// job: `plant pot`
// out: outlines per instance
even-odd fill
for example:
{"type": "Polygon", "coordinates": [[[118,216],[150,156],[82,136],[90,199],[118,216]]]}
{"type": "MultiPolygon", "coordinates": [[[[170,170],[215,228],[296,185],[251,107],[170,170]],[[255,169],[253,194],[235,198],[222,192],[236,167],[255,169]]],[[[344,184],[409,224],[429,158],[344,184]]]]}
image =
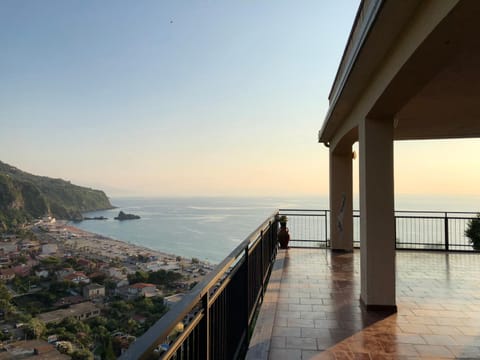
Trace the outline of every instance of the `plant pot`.
{"type": "Polygon", "coordinates": [[[290,240],[290,238],[289,231],[287,227],[282,225],[277,235],[278,242],[280,243],[280,248],[283,249],[288,249],[288,244],[290,240]]]}

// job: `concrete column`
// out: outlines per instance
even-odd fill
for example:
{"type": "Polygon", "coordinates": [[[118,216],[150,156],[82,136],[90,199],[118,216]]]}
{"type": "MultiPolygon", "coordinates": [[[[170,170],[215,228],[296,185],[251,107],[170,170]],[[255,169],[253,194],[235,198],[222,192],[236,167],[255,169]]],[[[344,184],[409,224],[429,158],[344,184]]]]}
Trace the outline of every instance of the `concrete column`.
{"type": "Polygon", "coordinates": [[[361,300],[368,310],[387,310],[396,311],[395,286],[395,235],[394,212],[394,177],[393,154],[393,121],[364,119],[359,126],[360,208],[361,283],[361,300]]]}
{"type": "Polygon", "coordinates": [[[331,249],[334,251],[345,251],[349,252],[353,251],[353,225],[352,202],[352,153],[350,147],[349,151],[339,153],[330,148],[330,229],[331,249]]]}

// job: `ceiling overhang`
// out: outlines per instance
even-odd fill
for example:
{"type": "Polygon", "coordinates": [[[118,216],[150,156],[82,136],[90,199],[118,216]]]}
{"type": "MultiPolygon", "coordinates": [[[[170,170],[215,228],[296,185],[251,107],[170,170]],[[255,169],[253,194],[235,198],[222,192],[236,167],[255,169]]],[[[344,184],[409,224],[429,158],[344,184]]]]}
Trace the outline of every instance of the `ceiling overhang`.
{"type": "MultiPolygon", "coordinates": [[[[480,48],[478,15],[480,11],[480,1],[470,0],[463,0],[455,3],[452,9],[424,39],[400,67],[364,116],[369,118],[393,120],[395,140],[473,137],[480,136],[480,62],[480,48]]],[[[374,78],[379,65],[396,44],[395,41],[417,10],[419,3],[415,1],[393,1],[382,4],[341,90],[337,85],[336,99],[331,98],[331,105],[319,137],[320,142],[330,142],[352,110],[365,89],[374,78]]]]}

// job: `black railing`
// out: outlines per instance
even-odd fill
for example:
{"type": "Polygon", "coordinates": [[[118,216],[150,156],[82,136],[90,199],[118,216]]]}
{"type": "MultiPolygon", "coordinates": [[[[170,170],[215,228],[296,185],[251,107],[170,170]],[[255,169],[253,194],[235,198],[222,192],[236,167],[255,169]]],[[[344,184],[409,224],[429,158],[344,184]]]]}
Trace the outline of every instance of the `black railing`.
{"type": "Polygon", "coordinates": [[[277,235],[278,224],[275,218],[276,212],[263,223],[210,273],[188,294],[145,333],[133,343],[130,347],[119,359],[132,359],[231,359],[242,358],[247,350],[250,330],[252,326],[257,308],[261,301],[277,251],[277,235]],[[180,324],[184,331],[176,332],[175,328],[180,324]]]}
{"type": "Polygon", "coordinates": [[[295,247],[320,247],[324,248],[330,246],[329,233],[329,210],[316,210],[294,209],[280,209],[279,213],[288,217],[288,226],[291,239],[290,240],[290,246],[295,247]]]}
{"type": "MultiPolygon", "coordinates": [[[[470,212],[410,211],[395,211],[396,239],[396,249],[421,250],[464,251],[474,251],[468,239],[464,234],[470,220],[476,217],[476,213],[470,212]]],[[[330,210],[280,209],[280,215],[287,215],[292,247],[307,247],[322,248],[330,246],[330,210]]],[[[356,248],[360,247],[360,213],[356,209],[353,213],[353,243],[356,248]]]]}

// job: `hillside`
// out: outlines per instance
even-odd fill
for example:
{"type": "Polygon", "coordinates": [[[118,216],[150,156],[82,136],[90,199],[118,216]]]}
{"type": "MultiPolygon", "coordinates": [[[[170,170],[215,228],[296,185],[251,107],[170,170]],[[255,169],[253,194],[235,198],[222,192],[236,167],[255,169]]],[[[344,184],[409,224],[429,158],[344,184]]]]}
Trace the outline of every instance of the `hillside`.
{"type": "Polygon", "coordinates": [[[111,203],[103,191],[88,188],[75,185],[65,180],[33,175],[22,171],[0,161],[0,233],[34,218],[50,215],[60,219],[80,219],[83,212],[112,208],[111,203]]]}

